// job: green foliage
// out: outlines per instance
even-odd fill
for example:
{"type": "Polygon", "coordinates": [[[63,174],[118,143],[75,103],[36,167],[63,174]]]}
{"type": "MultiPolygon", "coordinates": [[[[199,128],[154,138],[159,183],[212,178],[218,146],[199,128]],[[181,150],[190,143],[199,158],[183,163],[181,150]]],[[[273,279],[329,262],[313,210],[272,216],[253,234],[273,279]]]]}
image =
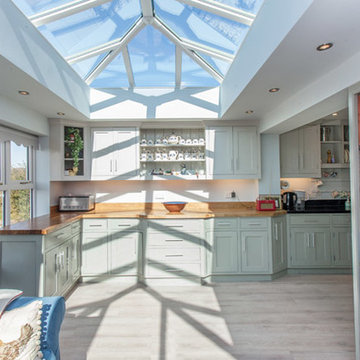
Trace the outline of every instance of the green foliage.
{"type": "Polygon", "coordinates": [[[70,150],[71,152],[71,156],[73,159],[73,167],[78,167],[79,165],[79,155],[84,145],[83,140],[80,134],[80,129],[76,128],[67,128],[67,133],[65,139],[67,142],[67,146],[70,150]]]}

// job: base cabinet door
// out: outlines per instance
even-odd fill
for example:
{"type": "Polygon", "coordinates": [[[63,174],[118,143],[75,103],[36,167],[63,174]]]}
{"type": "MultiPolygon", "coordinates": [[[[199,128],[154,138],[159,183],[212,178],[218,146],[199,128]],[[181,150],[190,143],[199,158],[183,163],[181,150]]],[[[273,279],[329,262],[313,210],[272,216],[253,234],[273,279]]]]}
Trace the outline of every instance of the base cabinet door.
{"type": "Polygon", "coordinates": [[[48,251],[45,255],[45,274],[44,295],[47,296],[54,296],[57,294],[58,290],[58,283],[57,274],[59,270],[59,265],[58,250],[56,247],[55,249],[48,251]]]}
{"type": "Polygon", "coordinates": [[[80,234],[76,234],[71,240],[70,255],[69,253],[70,262],[69,266],[70,276],[72,280],[76,281],[80,275],[80,269],[81,263],[80,258],[81,260],[80,239],[80,234]]]}
{"type": "Polygon", "coordinates": [[[118,232],[120,233],[109,235],[109,274],[126,275],[137,275],[142,272],[139,268],[141,262],[142,244],[141,246],[142,238],[141,233],[135,232],[136,233],[126,232],[118,232]]]}
{"type": "Polygon", "coordinates": [[[273,272],[281,271],[287,268],[287,253],[286,238],[285,217],[279,217],[272,220],[272,250],[273,268],[273,272]]]}
{"type": "Polygon", "coordinates": [[[309,266],[307,267],[327,266],[331,265],[331,247],[330,232],[329,230],[312,228],[307,228],[305,229],[292,229],[290,233],[290,264],[294,266],[309,266]]]}
{"type": "Polygon", "coordinates": [[[331,233],[332,239],[332,244],[333,264],[337,266],[351,266],[352,264],[351,238],[351,229],[348,227],[342,227],[344,228],[339,227],[331,233]]]}
{"type": "Polygon", "coordinates": [[[103,233],[100,232],[96,233],[83,233],[82,250],[82,275],[104,275],[108,273],[108,268],[107,264],[108,260],[107,239],[107,232],[103,233]]]}
{"type": "Polygon", "coordinates": [[[239,269],[238,260],[238,239],[236,231],[223,231],[219,232],[208,232],[206,237],[211,238],[208,243],[212,244],[212,255],[210,261],[210,271],[214,274],[225,274],[238,273],[239,269]]]}
{"type": "Polygon", "coordinates": [[[241,233],[241,272],[246,273],[265,273],[269,271],[269,256],[268,235],[267,231],[245,231],[241,233]]]}

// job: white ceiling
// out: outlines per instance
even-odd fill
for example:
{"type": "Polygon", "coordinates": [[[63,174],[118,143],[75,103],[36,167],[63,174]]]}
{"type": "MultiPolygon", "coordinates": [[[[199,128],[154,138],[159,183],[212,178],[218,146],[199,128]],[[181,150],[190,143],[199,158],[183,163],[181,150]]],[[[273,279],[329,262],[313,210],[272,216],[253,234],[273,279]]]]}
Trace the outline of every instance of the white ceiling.
{"type": "MultiPolygon", "coordinates": [[[[275,115],[278,108],[281,112],[281,106],[289,101],[301,101],[301,99],[296,100],[296,94],[310,84],[328,73],[360,50],[360,22],[358,18],[360,11],[360,0],[315,0],[299,21],[295,25],[282,42],[239,96],[223,115],[223,119],[247,119],[252,118],[265,122],[270,111],[275,115]],[[333,48],[324,52],[315,51],[317,46],[326,42],[334,42],[333,48]],[[274,87],[280,87],[280,92],[271,94],[267,90],[274,87]],[[254,110],[254,115],[248,115],[244,113],[249,109],[254,110]]],[[[354,83],[360,80],[354,77],[354,83]]],[[[308,121],[317,120],[313,118],[308,121]]]]}

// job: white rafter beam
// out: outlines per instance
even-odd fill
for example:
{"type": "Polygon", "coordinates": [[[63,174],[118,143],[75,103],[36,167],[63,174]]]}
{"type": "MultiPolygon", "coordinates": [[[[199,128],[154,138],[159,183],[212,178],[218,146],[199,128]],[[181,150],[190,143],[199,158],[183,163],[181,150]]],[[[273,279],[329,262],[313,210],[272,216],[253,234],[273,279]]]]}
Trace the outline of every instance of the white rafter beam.
{"type": "Polygon", "coordinates": [[[155,16],[154,18],[153,25],[161,31],[166,37],[176,45],[180,46],[184,52],[196,62],[200,66],[218,81],[222,82],[223,78],[221,74],[220,74],[202,58],[193,51],[188,49],[183,43],[179,37],[160,20],[155,16]]]}
{"type": "Polygon", "coordinates": [[[127,46],[124,46],[122,50],[122,52],[124,63],[126,70],[128,78],[129,86],[132,88],[134,88],[135,84],[133,72],[131,64],[131,62],[127,46]]]}
{"type": "Polygon", "coordinates": [[[98,65],[87,77],[85,80],[86,83],[89,84],[116,58],[126,45],[137,35],[139,31],[143,29],[146,25],[141,17],[126,34],[122,38],[117,47],[109,52],[109,53],[98,65]]]}
{"type": "Polygon", "coordinates": [[[144,21],[148,24],[150,24],[153,20],[154,13],[153,2],[152,0],[140,0],[141,7],[143,18],[144,16],[144,21]]]}
{"type": "Polygon", "coordinates": [[[29,17],[29,20],[37,27],[69,16],[77,13],[103,4],[113,0],[75,0],[63,5],[59,6],[42,12],[29,17]]]}
{"type": "Polygon", "coordinates": [[[220,16],[241,23],[251,26],[251,25],[255,18],[255,15],[249,12],[244,11],[224,4],[213,0],[177,0],[183,3],[220,16]]]}
{"type": "Polygon", "coordinates": [[[181,37],[182,44],[188,48],[188,49],[200,52],[210,56],[230,63],[234,60],[234,56],[232,54],[219,50],[213,48],[205,45],[200,44],[196,42],[182,38],[181,37]]]}
{"type": "Polygon", "coordinates": [[[182,63],[182,51],[180,47],[178,46],[176,46],[175,55],[175,85],[176,87],[180,87],[181,83],[182,63]]]}

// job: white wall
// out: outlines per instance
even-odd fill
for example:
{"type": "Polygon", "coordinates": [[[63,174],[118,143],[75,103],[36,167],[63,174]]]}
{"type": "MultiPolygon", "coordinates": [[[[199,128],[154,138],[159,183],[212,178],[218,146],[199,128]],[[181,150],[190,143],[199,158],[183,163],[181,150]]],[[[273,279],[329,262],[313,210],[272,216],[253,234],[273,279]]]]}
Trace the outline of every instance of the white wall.
{"type": "Polygon", "coordinates": [[[158,181],[114,181],[60,182],[51,182],[51,205],[57,205],[57,196],[72,194],[96,194],[97,202],[102,203],[137,202],[152,202],[175,201],[202,202],[243,201],[255,201],[258,194],[258,180],[206,180],[202,181],[170,180],[158,181]],[[238,197],[234,199],[226,199],[225,194],[235,190],[238,197]]]}
{"type": "Polygon", "coordinates": [[[49,135],[49,128],[47,119],[42,115],[20,104],[5,97],[0,96],[0,124],[20,130],[39,135],[49,135]]]}
{"type": "Polygon", "coordinates": [[[11,1],[1,0],[0,13],[0,32],[1,36],[0,47],[0,54],[6,59],[30,76],[45,87],[84,114],[89,116],[89,88],[60,55],[11,1]]]}
{"type": "Polygon", "coordinates": [[[219,112],[219,87],[214,88],[183,88],[179,89],[167,88],[148,89],[144,88],[137,88],[132,91],[125,89],[91,89],[90,96],[90,108],[92,120],[131,119],[217,119],[219,112]]]}

